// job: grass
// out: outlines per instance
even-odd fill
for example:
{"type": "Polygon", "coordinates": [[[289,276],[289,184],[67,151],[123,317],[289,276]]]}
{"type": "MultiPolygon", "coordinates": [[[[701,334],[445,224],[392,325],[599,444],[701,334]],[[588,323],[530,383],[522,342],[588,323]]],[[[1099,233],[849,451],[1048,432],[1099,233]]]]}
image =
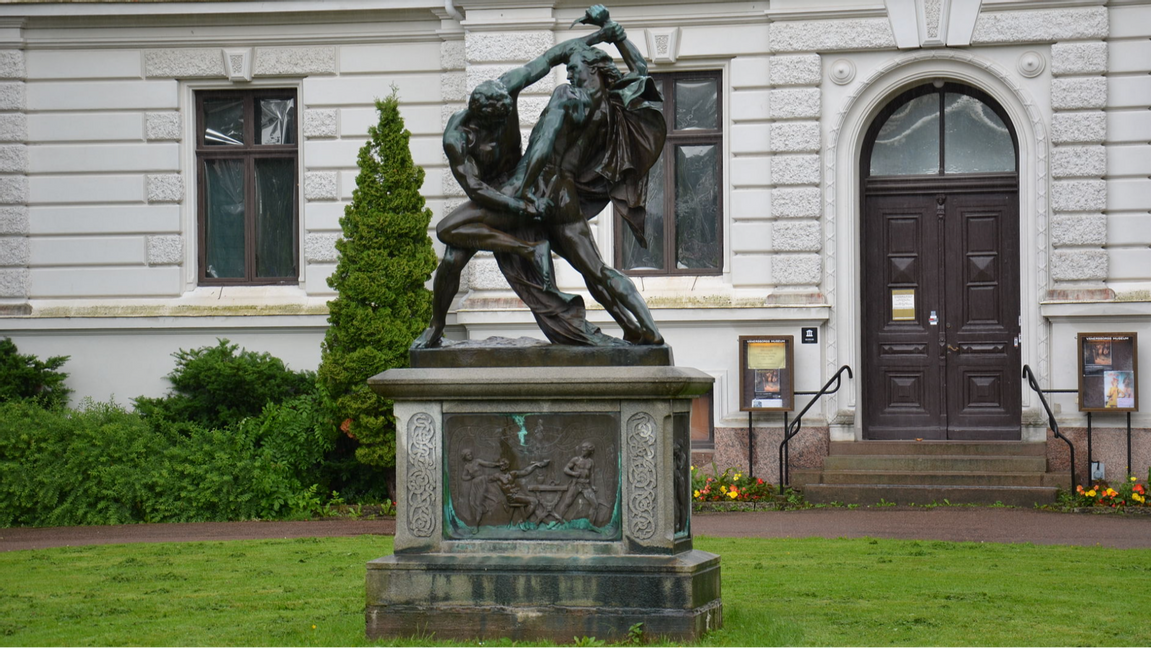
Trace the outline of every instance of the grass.
{"type": "MultiPolygon", "coordinates": [[[[698,537],[696,547],[722,555],[725,628],[704,638],[704,645],[1151,645],[1151,625],[1146,618],[1146,584],[1151,576],[1151,550],[858,539],[735,539],[698,537]]],[[[390,537],[365,536],[357,538],[278,540],[101,546],[0,553],[0,645],[347,645],[372,645],[363,637],[364,562],[392,551],[390,537]]],[[[431,634],[383,644],[433,643],[431,634]]],[[[484,645],[512,645],[506,639],[484,645]]]]}

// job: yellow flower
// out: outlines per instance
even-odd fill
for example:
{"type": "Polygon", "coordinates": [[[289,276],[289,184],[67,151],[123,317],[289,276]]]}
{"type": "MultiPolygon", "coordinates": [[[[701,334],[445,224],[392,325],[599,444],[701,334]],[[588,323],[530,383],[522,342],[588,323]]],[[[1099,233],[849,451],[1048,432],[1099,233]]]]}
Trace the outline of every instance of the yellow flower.
{"type": "Polygon", "coordinates": [[[738,492],[734,489],[730,491],[729,490],[728,496],[733,499],[737,497],[738,496],[738,492]]]}
{"type": "Polygon", "coordinates": [[[1115,496],[1119,493],[1112,488],[1108,488],[1106,492],[1107,496],[1113,497],[1115,496]]]}
{"type": "Polygon", "coordinates": [[[1145,501],[1145,498],[1137,493],[1133,493],[1132,495],[1132,499],[1141,503],[1145,501]]]}
{"type": "Polygon", "coordinates": [[[1130,478],[1129,476],[1129,481],[1133,482],[1137,481],[1137,478],[1133,476],[1131,476],[1130,478]]]}
{"type": "Polygon", "coordinates": [[[1092,497],[1092,498],[1096,496],[1096,491],[1093,489],[1088,491],[1084,494],[1088,497],[1092,497]]]}
{"type": "Polygon", "coordinates": [[[740,478],[741,480],[742,474],[740,473],[736,473],[734,477],[734,479],[738,481],[740,478]]]}
{"type": "Polygon", "coordinates": [[[695,498],[699,498],[700,496],[700,492],[697,488],[694,492],[694,496],[695,498]]]}

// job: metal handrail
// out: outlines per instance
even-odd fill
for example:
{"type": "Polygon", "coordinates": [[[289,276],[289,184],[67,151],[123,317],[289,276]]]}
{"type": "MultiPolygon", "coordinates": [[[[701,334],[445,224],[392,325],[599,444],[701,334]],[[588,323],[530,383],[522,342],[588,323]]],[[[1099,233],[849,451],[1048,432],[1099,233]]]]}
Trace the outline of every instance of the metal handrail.
{"type": "Polygon", "coordinates": [[[853,373],[849,365],[843,365],[824,385],[808,403],[788,426],[785,431],[785,435],[779,446],[780,491],[789,483],[787,466],[783,456],[790,440],[800,432],[802,418],[817,400],[824,395],[837,392],[841,385],[841,374],[846,371],[849,378],[853,378],[853,373]],[[834,382],[835,388],[828,390],[834,382]]]}
{"type": "Polygon", "coordinates": [[[1039,397],[1041,403],[1048,416],[1049,426],[1052,430],[1055,437],[1065,442],[1068,446],[1070,454],[1070,466],[1071,488],[1073,491],[1076,486],[1075,459],[1074,444],[1060,433],[1058,424],[1029,365],[1025,364],[1022,369],[1022,377],[1027,379],[1030,387],[1039,397]]]}

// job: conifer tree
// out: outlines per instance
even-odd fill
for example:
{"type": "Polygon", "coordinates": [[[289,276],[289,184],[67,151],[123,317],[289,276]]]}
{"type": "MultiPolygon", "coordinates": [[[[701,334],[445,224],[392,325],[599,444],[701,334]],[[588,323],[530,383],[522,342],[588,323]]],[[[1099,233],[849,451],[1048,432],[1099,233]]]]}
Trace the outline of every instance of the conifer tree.
{"type": "Polygon", "coordinates": [[[432,215],[420,193],[425,171],[413,164],[409,146],[410,133],[404,126],[395,89],[387,99],[375,101],[380,122],[369,128],[369,141],[359,150],[357,186],[340,222],[343,234],[336,244],[340,256],[336,270],[327,282],[339,295],[329,303],[329,326],[323,346],[319,378],[330,397],[336,420],[342,422],[341,428],[360,443],[355,455],[361,463],[381,468],[395,465],[395,427],[391,401],[376,396],[366,384],[368,378],[387,369],[408,366],[409,345],[426,326],[431,314],[431,293],[425,286],[437,262],[427,230],[432,215]]]}

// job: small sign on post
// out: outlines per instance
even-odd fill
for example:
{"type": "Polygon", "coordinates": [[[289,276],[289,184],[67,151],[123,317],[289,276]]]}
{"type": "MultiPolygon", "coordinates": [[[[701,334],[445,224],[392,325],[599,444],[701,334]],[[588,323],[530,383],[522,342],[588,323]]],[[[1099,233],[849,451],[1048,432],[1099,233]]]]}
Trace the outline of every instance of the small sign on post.
{"type": "Polygon", "coordinates": [[[1079,358],[1078,385],[1079,412],[1138,412],[1138,402],[1137,333],[1079,333],[1077,346],[1079,358]]]}
{"type": "Polygon", "coordinates": [[[739,336],[739,349],[741,377],[740,406],[741,411],[792,411],[794,407],[794,381],[793,336],[739,336]]]}

